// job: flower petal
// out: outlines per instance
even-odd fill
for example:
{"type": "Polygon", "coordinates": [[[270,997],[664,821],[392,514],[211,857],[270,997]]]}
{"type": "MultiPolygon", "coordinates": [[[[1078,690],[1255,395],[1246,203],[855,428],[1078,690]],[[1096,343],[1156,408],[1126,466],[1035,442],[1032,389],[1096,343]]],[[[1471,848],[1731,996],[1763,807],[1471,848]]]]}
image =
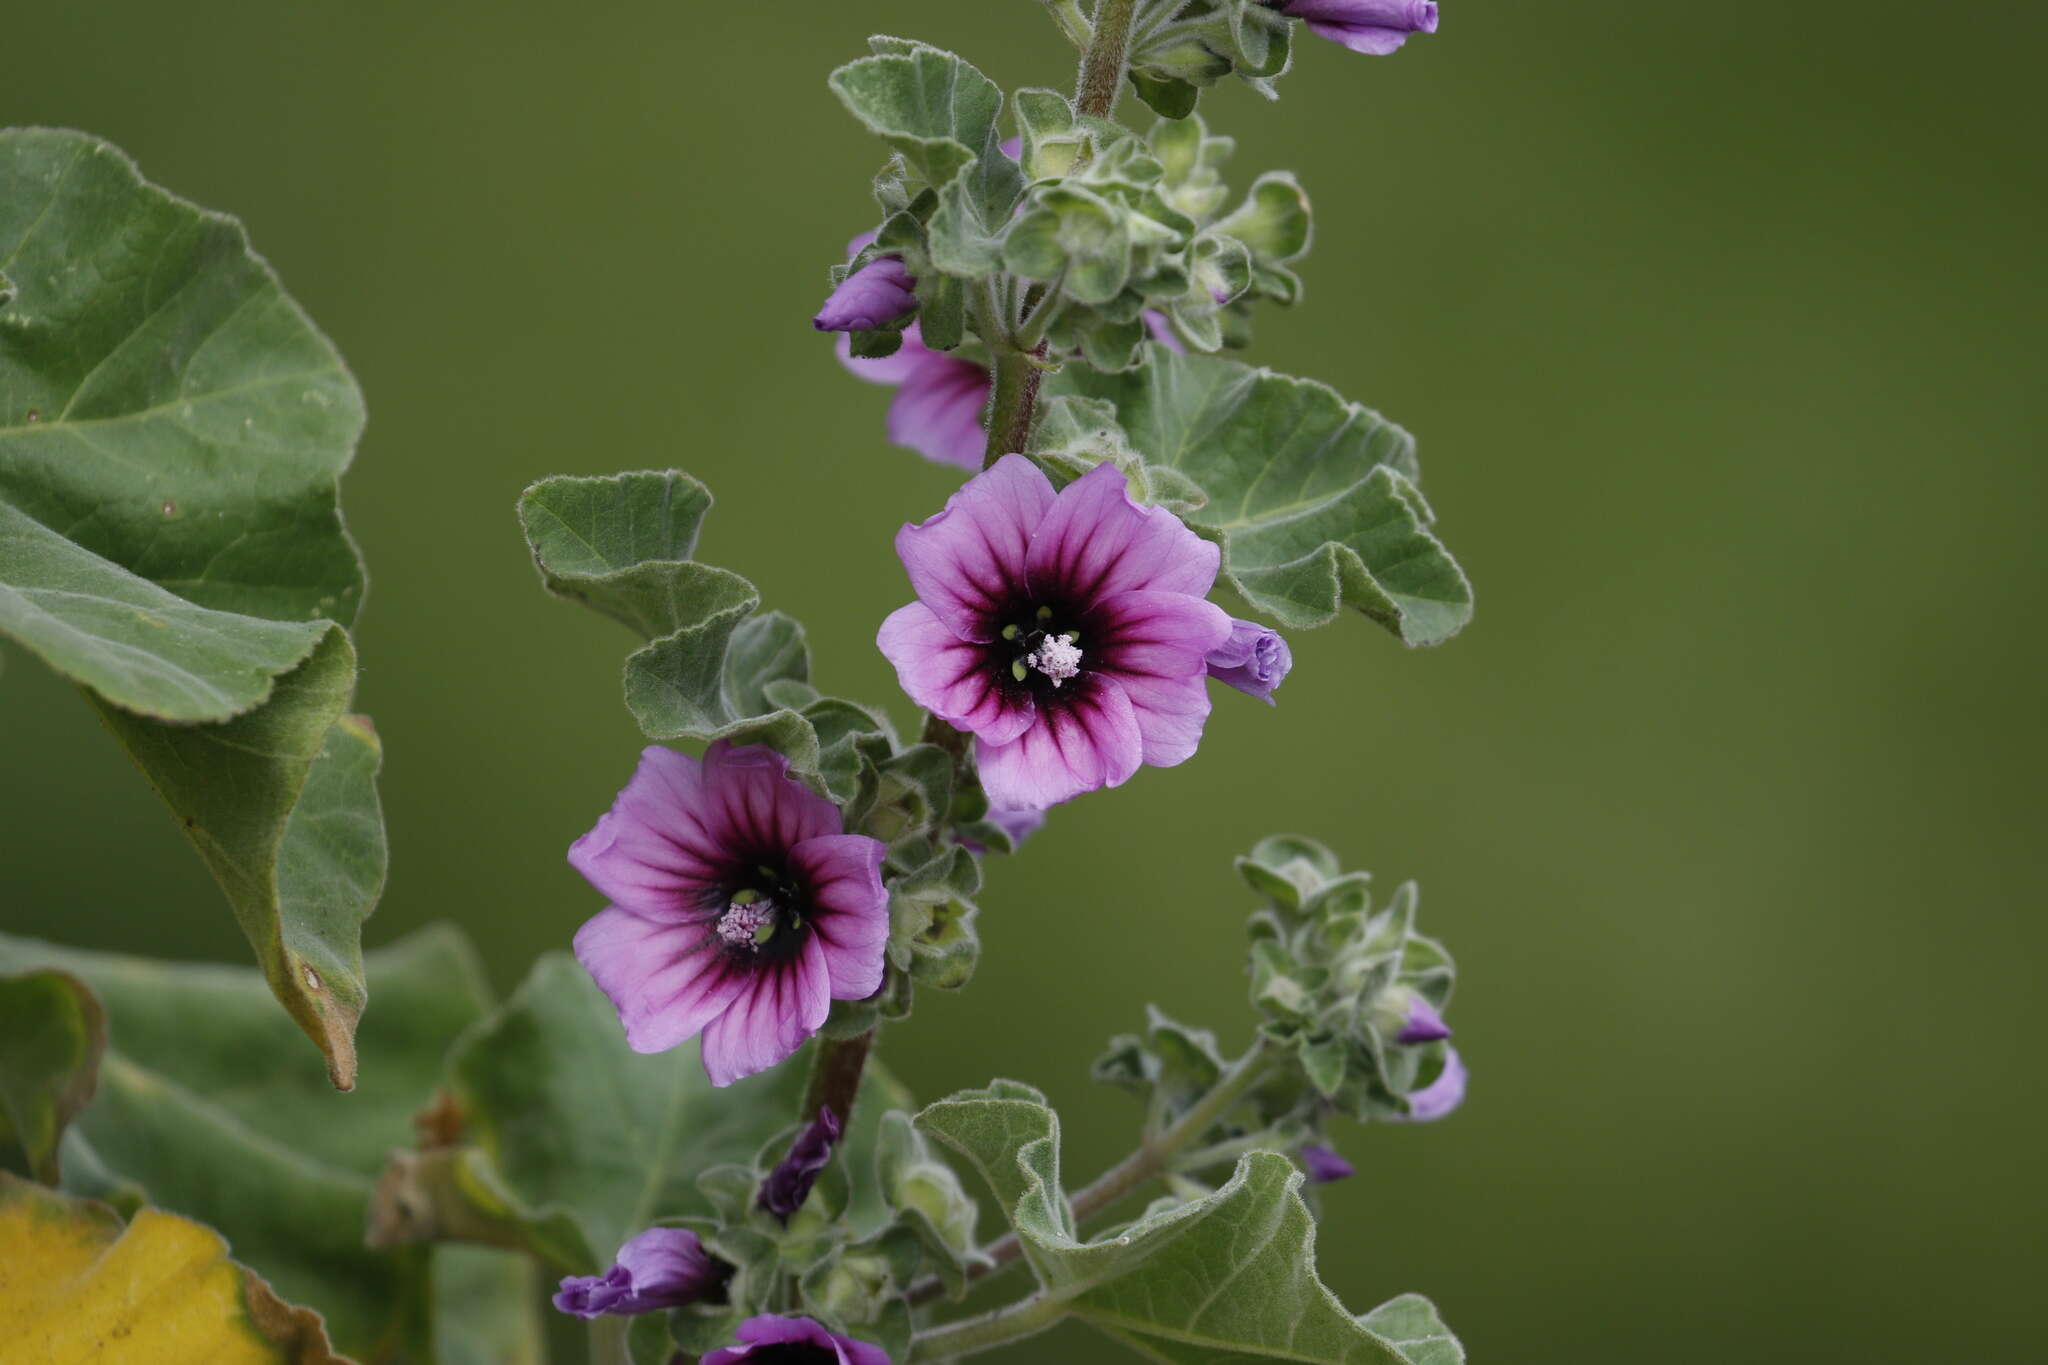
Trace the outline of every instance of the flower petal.
{"type": "Polygon", "coordinates": [[[928,360],[908,372],[886,418],[888,439],[936,462],[972,471],[980,469],[986,449],[986,432],[981,419],[992,391],[989,375],[981,366],[953,356],[927,351],[928,360]]]}
{"type": "Polygon", "coordinates": [[[1151,589],[1205,597],[1213,585],[1220,562],[1219,547],[1200,539],[1171,513],[1157,507],[1140,507],[1130,499],[1122,471],[1106,462],[1062,489],[1034,532],[1027,555],[1029,583],[1040,599],[1081,603],[1114,593],[1151,589]]]}
{"type": "Polygon", "coordinates": [[[918,324],[912,323],[902,331],[902,343],[897,351],[886,357],[858,359],[851,354],[851,336],[842,333],[834,345],[840,361],[850,374],[866,382],[890,386],[899,385],[935,361],[950,361],[954,358],[935,352],[923,345],[918,324]]]}
{"type": "Polygon", "coordinates": [[[998,608],[1021,598],[1032,534],[1056,502],[1051,483],[1028,458],[1013,453],[967,483],[949,498],[945,509],[920,525],[905,525],[896,536],[896,548],[918,596],[960,639],[983,642],[994,639],[1001,626],[994,615],[998,608]]]}
{"type": "Polygon", "coordinates": [[[889,898],[881,879],[881,866],[886,850],[878,840],[858,835],[833,835],[806,840],[791,850],[790,863],[804,881],[809,913],[808,924],[812,939],[822,946],[831,999],[859,1000],[873,994],[882,985],[885,948],[890,934],[889,898]]]}
{"type": "Polygon", "coordinates": [[[1120,785],[1139,768],[1145,749],[1135,710],[1119,684],[1102,674],[1084,674],[1065,691],[1062,705],[1041,707],[1037,722],[1009,744],[991,745],[979,739],[975,747],[983,785],[992,807],[1042,809],[1092,790],[1120,785]]]}
{"type": "Polygon", "coordinates": [[[1194,755],[1211,706],[1206,687],[1208,654],[1230,637],[1230,618],[1222,609],[1202,599],[1174,592],[1141,591],[1116,594],[1099,602],[1089,616],[1092,631],[1085,637],[1090,667],[1112,675],[1133,704],[1144,745],[1144,763],[1172,767],[1194,755]]]}
{"type": "Polygon", "coordinates": [[[721,739],[707,748],[703,760],[704,787],[719,814],[727,847],[734,850],[742,864],[779,863],[790,848],[806,839],[840,832],[844,826],[838,808],[788,775],[788,761],[782,754],[763,746],[734,746],[721,739]]]}
{"type": "Polygon", "coordinates": [[[747,984],[744,974],[733,969],[729,956],[710,947],[711,938],[704,923],[656,922],[612,905],[585,923],[573,938],[574,954],[611,1001],[622,1022],[630,1048],[641,1053],[664,1052],[694,1035],[734,1004],[747,984]]]}
{"type": "Polygon", "coordinates": [[[703,908],[732,864],[731,841],[718,804],[708,792],[699,761],[662,746],[649,746],[609,812],[570,848],[567,861],[609,900],[643,915],[684,920],[703,908]]]}
{"type": "Polygon", "coordinates": [[[830,1009],[829,974],[823,945],[816,934],[807,934],[798,954],[782,962],[763,962],[743,974],[744,988],[731,1006],[704,1028],[702,1048],[703,1065],[713,1084],[721,1087],[775,1065],[793,1054],[823,1023],[830,1009]]]}
{"type": "Polygon", "coordinates": [[[992,669],[985,647],[959,639],[923,602],[913,602],[888,616],[877,635],[877,646],[896,668],[901,686],[913,701],[960,730],[978,734],[992,743],[1005,743],[1030,726],[1037,711],[1028,688],[1006,687],[992,669]]]}

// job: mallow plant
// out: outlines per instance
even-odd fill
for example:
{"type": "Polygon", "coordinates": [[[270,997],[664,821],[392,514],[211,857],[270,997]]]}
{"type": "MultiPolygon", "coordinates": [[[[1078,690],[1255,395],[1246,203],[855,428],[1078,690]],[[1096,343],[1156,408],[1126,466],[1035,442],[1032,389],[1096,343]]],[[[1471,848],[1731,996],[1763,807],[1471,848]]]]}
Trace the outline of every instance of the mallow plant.
{"type": "Polygon", "coordinates": [[[903,604],[872,626],[905,696],[849,700],[814,687],[805,631],[736,572],[695,558],[711,492],[680,469],[544,479],[519,495],[516,515],[544,587],[634,631],[622,692],[648,747],[616,755],[618,797],[560,844],[590,895],[562,908],[562,945],[498,1000],[453,928],[360,950],[385,874],[377,730],[352,708],[363,570],[336,501],[364,411],[345,365],[229,219],[175,198],[93,136],[32,128],[0,132],[0,634],[77,685],[207,863],[254,952],[255,968],[199,968],[0,936],[0,1355],[32,1360],[532,1362],[583,1337],[593,1361],[909,1365],[988,1352],[1073,1318],[1151,1361],[1446,1365],[1465,1355],[1429,1300],[1389,1283],[1378,1306],[1343,1305],[1316,1275],[1316,1185],[1354,1176],[1369,1124],[1435,1122],[1459,1108],[1469,1073],[1451,1040],[1452,957],[1424,931],[1414,885],[1385,894],[1323,842],[1280,833],[1239,856],[1251,1018],[1213,1030],[1148,1011],[1106,1044],[1094,1078],[1134,1097],[1128,1157],[1078,1182],[1062,1167],[1062,1119],[1028,1079],[962,1077],[972,1088],[915,1100],[885,1065],[923,991],[964,989],[983,965],[977,899],[985,878],[1060,879],[1058,866],[1020,870],[1040,826],[1118,800],[1170,799],[1171,773],[1118,793],[1140,770],[1197,763],[1212,704],[1256,726],[1285,695],[1292,633],[1362,617],[1412,646],[1441,643],[1470,618],[1470,587],[1436,534],[1408,432],[1326,387],[1235,358],[1302,291],[1311,201],[1286,170],[1240,175],[1197,107],[1226,78],[1271,96],[1305,38],[1383,59],[1439,27],[1436,4],[1377,0],[1043,0],[1080,59],[1076,89],[1000,89],[963,57],[909,38],[878,37],[828,77],[839,103],[878,140],[874,216],[825,242],[815,317],[854,376],[893,389],[872,458],[886,472],[890,443],[958,470],[958,489],[914,525],[872,528],[870,573],[903,572],[903,604]],[[286,1017],[325,1057],[322,1079],[286,1017]]]}

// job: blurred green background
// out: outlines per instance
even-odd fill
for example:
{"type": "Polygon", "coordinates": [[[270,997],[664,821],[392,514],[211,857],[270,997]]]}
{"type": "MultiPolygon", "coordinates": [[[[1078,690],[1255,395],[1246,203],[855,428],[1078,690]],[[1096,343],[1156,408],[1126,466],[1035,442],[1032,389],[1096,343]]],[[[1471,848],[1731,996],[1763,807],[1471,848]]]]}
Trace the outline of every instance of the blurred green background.
{"type": "MultiPolygon", "coordinates": [[[[1325,1277],[1357,1309],[1409,1288],[1434,1295],[1478,1363],[2037,1360],[2025,1313],[2042,1271],[2040,921],[2042,256],[2038,9],[1818,1],[1752,12],[1594,0],[1563,6],[1445,0],[1442,32],[1379,60],[1306,39],[1277,105],[1227,89],[1203,111],[1241,142],[1234,180],[1291,164],[1315,197],[1319,235],[1302,306],[1263,314],[1254,360],[1326,380],[1420,433],[1428,491],[1480,594],[1477,623],[1444,649],[1412,654],[1359,618],[1302,638],[1277,712],[1224,692],[1197,761],[1058,810],[1024,865],[992,868],[982,978],[887,1035],[888,1059],[922,1094],[1022,1075],[1061,1102],[1076,1178],[1119,1155],[1138,1115],[1085,1077],[1088,1060],[1150,1000],[1238,1041],[1247,1031],[1234,852],[1274,829],[1314,833],[1388,881],[1421,880],[1425,930],[1449,940],[1463,971],[1453,1022],[1475,1078],[1469,1105],[1445,1124],[1340,1133],[1362,1177],[1327,1194],[1325,1277]]],[[[448,916],[469,926],[503,985],[599,906],[561,857],[630,771],[638,740],[616,692],[626,633],[540,594],[511,511],[535,476],[677,464],[719,493],[704,549],[810,625],[823,686],[907,708],[870,641],[879,618],[909,595],[888,536],[938,507],[955,478],[883,442],[884,392],[847,379],[806,323],[847,236],[873,222],[865,185],[881,154],[830,99],[822,77],[879,29],[956,47],[1007,86],[1066,83],[1071,59],[1031,0],[686,5],[107,3],[10,7],[0,122],[79,126],[115,140],[160,184],[236,215],[357,370],[372,417],[345,499],[371,568],[361,700],[384,734],[393,880],[369,942],[448,916]]],[[[248,957],[202,866],[82,704],[17,651],[0,678],[0,928],[170,956],[248,957]]],[[[1010,1358],[1116,1359],[1080,1334],[1024,1344],[1010,1358]]]]}

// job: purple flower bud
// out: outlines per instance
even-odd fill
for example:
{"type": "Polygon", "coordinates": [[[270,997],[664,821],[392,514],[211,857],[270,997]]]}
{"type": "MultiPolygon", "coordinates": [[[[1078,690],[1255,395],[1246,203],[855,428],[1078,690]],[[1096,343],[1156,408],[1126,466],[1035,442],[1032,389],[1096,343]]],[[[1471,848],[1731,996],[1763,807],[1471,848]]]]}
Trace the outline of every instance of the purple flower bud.
{"type": "Polygon", "coordinates": [[[1254,622],[1232,619],[1230,638],[1207,656],[1208,676],[1271,705],[1275,704],[1272,695],[1291,670],[1291,650],[1279,634],[1254,622]]]}
{"type": "Polygon", "coordinates": [[[632,1315],[680,1306],[709,1296],[722,1288],[733,1269],[708,1255],[695,1234],[683,1228],[656,1227],[645,1231],[620,1248],[615,1264],[599,1276],[564,1277],[552,1301],[560,1311],[587,1319],[605,1315],[632,1315]]]}
{"type": "Polygon", "coordinates": [[[876,1345],[835,1334],[811,1319],[762,1315],[749,1319],[737,1329],[738,1344],[713,1351],[703,1356],[700,1365],[733,1365],[750,1359],[757,1365],[860,1365],[890,1365],[888,1354],[876,1345]]]}
{"type": "Polygon", "coordinates": [[[1444,1067],[1437,1079],[1421,1089],[1411,1092],[1406,1097],[1410,1112],[1400,1121],[1429,1122],[1443,1118],[1458,1108],[1465,1098],[1468,1079],[1466,1069],[1456,1049],[1446,1047],[1444,1067]]]}
{"type": "Polygon", "coordinates": [[[841,1120],[831,1108],[821,1108],[816,1117],[796,1138],[785,1157],[765,1179],[758,1194],[758,1206],[785,1222],[804,1204],[819,1176],[829,1163],[833,1150],[843,1131],[841,1120]]]}
{"type": "Polygon", "coordinates": [[[1283,0],[1278,9],[1284,15],[1305,20],[1313,33],[1356,52],[1373,55],[1387,55],[1399,50],[1411,32],[1435,33],[1438,26],[1438,5],[1430,0],[1283,0]]]}
{"type": "Polygon", "coordinates": [[[1311,1182],[1321,1184],[1347,1179],[1355,1175],[1355,1168],[1340,1154],[1330,1147],[1312,1144],[1301,1147],[1299,1155],[1311,1182]]]}
{"type": "Polygon", "coordinates": [[[1419,994],[1412,994],[1402,1025],[1394,1041],[1403,1044],[1413,1044],[1447,1039],[1452,1036],[1452,1031],[1431,1004],[1419,994]]]}
{"type": "Polygon", "coordinates": [[[833,291],[812,323],[820,331],[876,330],[893,325],[917,311],[916,282],[898,256],[879,256],[847,276],[833,291]]]}

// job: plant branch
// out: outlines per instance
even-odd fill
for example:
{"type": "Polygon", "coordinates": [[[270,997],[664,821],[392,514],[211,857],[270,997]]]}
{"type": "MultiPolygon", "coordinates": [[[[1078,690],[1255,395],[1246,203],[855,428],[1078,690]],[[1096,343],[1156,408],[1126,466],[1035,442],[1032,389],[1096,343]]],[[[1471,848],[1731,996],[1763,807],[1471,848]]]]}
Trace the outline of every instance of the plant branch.
{"type": "Polygon", "coordinates": [[[1092,36],[1082,64],[1076,98],[1077,111],[1084,116],[1108,117],[1114,108],[1124,79],[1131,35],[1137,9],[1137,0],[1099,0],[1095,13],[1092,36]]]}
{"type": "Polygon", "coordinates": [[[843,1125],[850,1125],[866,1061],[875,1041],[876,1033],[873,1029],[854,1038],[823,1038],[816,1053],[801,1113],[801,1122],[810,1123],[822,1109],[829,1107],[838,1115],[843,1125]]]}
{"type": "Polygon", "coordinates": [[[1040,0],[1065,37],[1080,51],[1085,52],[1092,41],[1092,26],[1082,12],[1077,0],[1040,0]]]}
{"type": "MultiPolygon", "coordinates": [[[[1147,1180],[1166,1172],[1178,1152],[1201,1137],[1260,1081],[1277,1057],[1262,1038],[1231,1064],[1206,1094],[1163,1133],[1142,1143],[1139,1148],[1071,1198],[1076,1225],[1111,1206],[1147,1180]]],[[[1022,1253],[1022,1244],[1015,1231],[981,1249],[988,1263],[967,1267],[968,1280],[977,1280],[1017,1259],[1022,1253]]],[[[939,1298],[944,1289],[934,1278],[912,1286],[908,1297],[913,1306],[939,1298]]]]}
{"type": "Polygon", "coordinates": [[[993,1312],[916,1334],[908,1360],[913,1365],[946,1360],[991,1349],[1046,1330],[1068,1314],[1066,1304],[1037,1295],[993,1312]]]}

